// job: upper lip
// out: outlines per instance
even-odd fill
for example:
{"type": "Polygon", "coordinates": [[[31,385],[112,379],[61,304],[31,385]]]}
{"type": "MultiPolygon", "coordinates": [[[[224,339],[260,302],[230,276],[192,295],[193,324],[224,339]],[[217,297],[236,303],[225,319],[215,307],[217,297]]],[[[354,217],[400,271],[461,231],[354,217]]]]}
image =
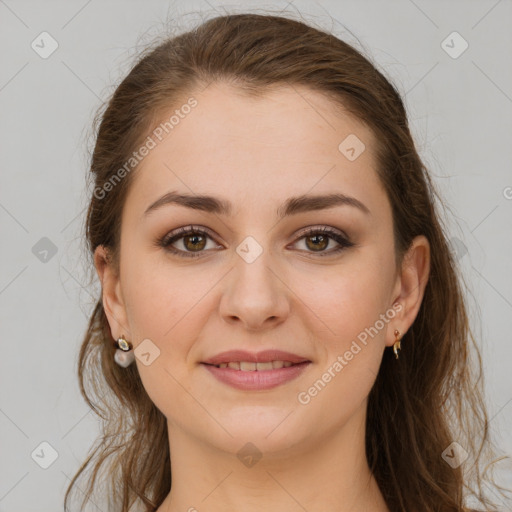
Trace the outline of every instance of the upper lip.
{"type": "Polygon", "coordinates": [[[307,361],[310,361],[306,358],[292,353],[274,349],[254,353],[242,350],[233,350],[220,353],[202,362],[204,363],[217,365],[215,364],[234,362],[259,362],[282,361],[289,361],[295,364],[307,361]]]}

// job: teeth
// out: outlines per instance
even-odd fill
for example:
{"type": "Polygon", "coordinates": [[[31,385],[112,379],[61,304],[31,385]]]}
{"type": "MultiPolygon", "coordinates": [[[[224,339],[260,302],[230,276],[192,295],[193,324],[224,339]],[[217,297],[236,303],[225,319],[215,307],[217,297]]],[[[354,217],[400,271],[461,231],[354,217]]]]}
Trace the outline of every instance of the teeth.
{"type": "Polygon", "coordinates": [[[252,362],[240,362],[239,365],[241,371],[256,371],[258,363],[252,362]]]}
{"type": "Polygon", "coordinates": [[[269,370],[273,369],[273,362],[271,361],[267,362],[261,363],[256,363],[256,367],[258,371],[265,370],[269,370]]]}
{"type": "Polygon", "coordinates": [[[290,367],[293,363],[289,361],[284,361],[254,362],[245,362],[237,362],[221,363],[215,366],[219,368],[231,368],[236,370],[245,371],[262,371],[276,369],[280,369],[284,367],[290,367]]]}

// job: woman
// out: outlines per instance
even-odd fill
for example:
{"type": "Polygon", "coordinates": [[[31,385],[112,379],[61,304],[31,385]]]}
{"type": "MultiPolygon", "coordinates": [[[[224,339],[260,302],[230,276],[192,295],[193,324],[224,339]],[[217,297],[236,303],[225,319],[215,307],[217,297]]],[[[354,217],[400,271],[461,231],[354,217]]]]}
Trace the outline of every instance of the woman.
{"type": "Polygon", "coordinates": [[[82,394],[104,421],[104,436],[71,482],[65,501],[82,471],[94,462],[84,500],[92,496],[103,470],[108,484],[109,511],[322,511],[423,512],[468,510],[463,488],[470,487],[479,506],[490,507],[483,493],[479,461],[488,444],[487,415],[473,372],[481,369],[477,349],[475,367],[470,360],[471,335],[457,269],[436,210],[436,191],[417,153],[399,94],[384,76],[354,48],[327,33],[285,17],[245,14],[218,17],[145,53],[116,90],[101,118],[91,165],[94,188],[87,216],[87,241],[103,288],[80,351],[79,372],[82,394]]]}

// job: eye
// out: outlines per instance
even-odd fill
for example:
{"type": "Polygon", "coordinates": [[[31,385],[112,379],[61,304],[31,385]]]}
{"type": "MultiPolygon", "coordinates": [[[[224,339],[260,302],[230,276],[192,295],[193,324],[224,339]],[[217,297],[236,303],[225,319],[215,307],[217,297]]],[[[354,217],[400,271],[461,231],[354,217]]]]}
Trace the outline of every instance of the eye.
{"type": "Polygon", "coordinates": [[[344,235],[340,232],[329,227],[321,227],[319,228],[309,228],[299,234],[301,235],[297,242],[304,241],[305,245],[308,249],[312,249],[312,252],[322,257],[338,253],[347,248],[356,245],[350,241],[347,236],[344,235]],[[329,245],[331,241],[334,241],[339,245],[328,251],[324,251],[329,245]]]}
{"type": "MultiPolygon", "coordinates": [[[[198,257],[205,252],[209,239],[213,241],[213,237],[209,230],[195,226],[186,226],[178,229],[166,235],[157,242],[159,246],[163,247],[167,251],[181,257],[198,257]],[[176,247],[175,244],[182,247],[176,247]]],[[[348,238],[340,232],[332,228],[323,226],[325,227],[309,228],[302,231],[299,238],[295,243],[304,240],[306,248],[311,250],[305,252],[311,252],[322,257],[338,253],[345,249],[355,245],[348,238]],[[325,251],[332,241],[336,242],[339,245],[328,251],[325,251]]],[[[215,242],[211,248],[220,248],[215,242]]]]}
{"type": "MultiPolygon", "coordinates": [[[[207,245],[207,239],[212,237],[209,231],[203,228],[192,226],[180,228],[166,235],[158,241],[158,244],[170,252],[179,256],[186,257],[199,257],[207,245]],[[183,249],[178,249],[172,245],[178,241],[183,249]]],[[[214,248],[219,246],[214,244],[214,248]]]]}

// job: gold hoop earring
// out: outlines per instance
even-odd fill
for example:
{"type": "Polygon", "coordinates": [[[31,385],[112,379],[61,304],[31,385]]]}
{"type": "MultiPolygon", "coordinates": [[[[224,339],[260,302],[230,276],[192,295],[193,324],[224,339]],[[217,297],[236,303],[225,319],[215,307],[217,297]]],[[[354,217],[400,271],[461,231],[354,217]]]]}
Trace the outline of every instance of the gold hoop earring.
{"type": "Polygon", "coordinates": [[[394,332],[395,337],[395,341],[393,345],[393,349],[395,356],[396,359],[400,358],[399,357],[399,351],[401,350],[401,346],[400,339],[401,341],[400,334],[400,333],[396,328],[394,332]]]}

